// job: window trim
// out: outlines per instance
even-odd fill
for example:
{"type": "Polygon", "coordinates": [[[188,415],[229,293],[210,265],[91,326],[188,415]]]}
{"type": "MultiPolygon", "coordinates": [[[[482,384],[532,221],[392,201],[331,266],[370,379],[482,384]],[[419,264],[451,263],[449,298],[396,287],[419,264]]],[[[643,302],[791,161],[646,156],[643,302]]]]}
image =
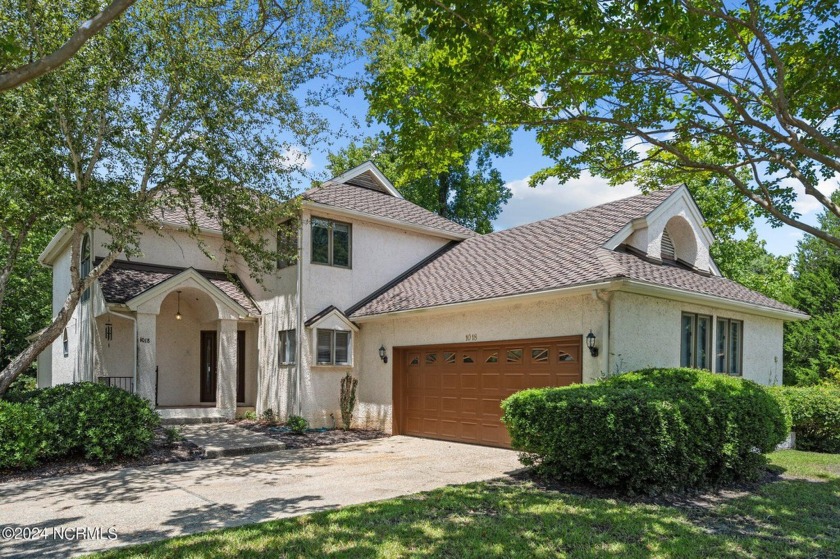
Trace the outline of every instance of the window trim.
{"type": "Polygon", "coordinates": [[[715,372],[734,377],[743,377],[743,352],[744,320],[733,319],[717,316],[715,322],[715,372]],[[731,328],[733,324],[737,324],[739,333],[737,353],[737,373],[731,373],[731,350],[730,342],[731,328]],[[717,350],[722,323],[724,336],[723,345],[723,355],[724,361],[722,370],[717,370],[718,360],[719,355],[717,350]]]}
{"type": "Polygon", "coordinates": [[[316,216],[312,216],[310,223],[310,264],[328,266],[345,269],[352,269],[353,235],[353,231],[351,223],[316,216]],[[319,262],[314,260],[314,241],[315,237],[312,231],[315,225],[315,220],[323,221],[329,224],[328,231],[327,262],[319,262]],[[348,261],[347,265],[335,264],[334,261],[334,225],[345,225],[348,229],[347,233],[348,237],[348,261]]]}
{"type": "Polygon", "coordinates": [[[278,366],[297,365],[296,344],[296,337],[297,333],[296,329],[278,330],[278,366]],[[284,358],[288,353],[287,349],[291,349],[292,358],[291,361],[285,361],[284,358]],[[290,344],[290,333],[292,338],[290,344]]]}
{"type": "Polygon", "coordinates": [[[314,360],[315,366],[328,367],[353,367],[353,332],[350,330],[343,330],[327,328],[316,328],[314,339],[314,360]],[[318,345],[319,332],[330,332],[330,362],[320,361],[318,354],[319,350],[318,345]],[[340,363],[336,362],[336,332],[347,334],[347,353],[348,361],[340,363]]]}
{"type": "Polygon", "coordinates": [[[714,325],[716,323],[715,316],[698,313],[682,312],[680,322],[680,366],[695,368],[712,372],[713,366],[712,361],[715,347],[714,342],[715,338],[714,325]],[[697,336],[699,320],[702,318],[707,319],[711,330],[711,335],[708,336],[705,346],[705,352],[708,363],[707,367],[697,367],[698,350],[698,340],[697,336]],[[683,344],[684,340],[683,321],[686,318],[691,318],[690,363],[687,365],[683,364],[683,344]]]}

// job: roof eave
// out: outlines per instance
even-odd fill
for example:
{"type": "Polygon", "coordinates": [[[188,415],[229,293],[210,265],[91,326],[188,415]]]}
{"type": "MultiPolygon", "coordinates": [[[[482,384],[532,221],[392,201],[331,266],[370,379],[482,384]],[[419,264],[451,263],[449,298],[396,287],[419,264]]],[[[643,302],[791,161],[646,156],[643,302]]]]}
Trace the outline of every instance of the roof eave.
{"type": "Polygon", "coordinates": [[[788,321],[798,321],[810,319],[809,315],[796,311],[789,311],[743,301],[739,301],[718,296],[687,291],[681,289],[669,287],[632,279],[625,279],[620,280],[619,290],[627,292],[698,304],[739,311],[745,313],[788,321]]]}
{"type": "Polygon", "coordinates": [[[52,267],[57,257],[66,247],[72,238],[72,233],[70,229],[66,227],[62,227],[53,237],[38,258],[38,263],[45,267],[52,267]]]}
{"type": "Polygon", "coordinates": [[[409,222],[377,216],[372,214],[348,209],[309,200],[304,200],[302,205],[305,209],[322,211],[349,218],[355,218],[374,223],[380,224],[429,235],[450,240],[464,240],[469,238],[473,235],[460,234],[439,229],[420,225],[409,222]]]}
{"type": "Polygon", "coordinates": [[[369,322],[376,320],[423,313],[442,312],[474,307],[512,303],[517,303],[533,299],[543,298],[547,296],[567,296],[587,293],[595,289],[600,290],[609,290],[618,288],[621,283],[614,280],[599,281],[597,281],[569,286],[509,295],[498,297],[492,297],[452,303],[394,311],[368,315],[355,316],[351,313],[350,318],[357,323],[369,322]]]}

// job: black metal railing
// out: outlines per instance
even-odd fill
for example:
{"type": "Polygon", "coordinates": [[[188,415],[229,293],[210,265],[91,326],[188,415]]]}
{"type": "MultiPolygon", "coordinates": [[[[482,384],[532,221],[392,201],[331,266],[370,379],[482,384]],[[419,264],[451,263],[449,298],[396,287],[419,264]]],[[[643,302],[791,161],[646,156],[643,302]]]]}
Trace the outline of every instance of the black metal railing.
{"type": "Polygon", "coordinates": [[[132,393],[134,392],[134,386],[133,377],[117,377],[111,376],[105,377],[101,376],[96,380],[101,383],[105,384],[109,386],[119,388],[132,393]]]}

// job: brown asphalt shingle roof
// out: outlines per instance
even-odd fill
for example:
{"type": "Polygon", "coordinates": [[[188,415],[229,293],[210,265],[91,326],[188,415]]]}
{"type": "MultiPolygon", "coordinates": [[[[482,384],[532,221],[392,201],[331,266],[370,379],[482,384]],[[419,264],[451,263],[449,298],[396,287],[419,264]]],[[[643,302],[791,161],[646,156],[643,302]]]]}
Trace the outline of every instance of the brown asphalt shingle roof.
{"type": "MultiPolygon", "coordinates": [[[[182,268],[142,264],[124,261],[116,261],[101,275],[98,281],[107,303],[125,303],[157,285],[181,273],[188,268],[182,268]]],[[[253,315],[261,314],[253,300],[241,284],[238,277],[234,275],[230,279],[226,274],[219,272],[196,270],[202,276],[253,315]]]]}
{"type": "Polygon", "coordinates": [[[466,238],[476,236],[475,232],[443,217],[408,201],[379,191],[359,186],[342,183],[327,183],[321,186],[313,188],[302,194],[305,200],[384,218],[396,220],[424,227],[435,229],[466,238]]]}
{"type": "Polygon", "coordinates": [[[749,302],[780,310],[799,312],[729,280],[672,266],[653,264],[635,255],[608,250],[601,247],[631,221],[648,215],[675,191],[676,187],[617,201],[505,230],[464,240],[438,256],[397,283],[386,287],[348,310],[347,314],[352,318],[473,301],[582,285],[619,278],[628,278],[729,299],[749,302]]]}

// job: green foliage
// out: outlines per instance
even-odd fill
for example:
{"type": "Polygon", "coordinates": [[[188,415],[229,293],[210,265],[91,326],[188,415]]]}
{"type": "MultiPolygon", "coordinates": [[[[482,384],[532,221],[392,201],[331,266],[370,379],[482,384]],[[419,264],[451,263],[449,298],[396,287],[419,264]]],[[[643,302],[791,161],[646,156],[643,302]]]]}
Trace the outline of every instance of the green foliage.
{"type": "Polygon", "coordinates": [[[277,418],[272,408],[266,408],[262,413],[261,418],[263,422],[272,423],[276,422],[277,418]]]}
{"type": "MultiPolygon", "coordinates": [[[[794,277],[792,296],[794,305],[811,315],[810,320],[785,324],[785,384],[802,385],[818,384],[823,380],[831,377],[830,370],[840,368],[840,306],[840,249],[811,237],[800,240],[794,259],[794,277]]],[[[832,234],[840,234],[840,219],[826,211],[819,218],[819,228],[832,234]]],[[[835,192],[831,198],[836,202],[840,202],[840,192],[835,192]]]]}
{"type": "MultiPolygon", "coordinates": [[[[387,15],[401,22],[400,32],[418,54],[375,75],[370,90],[371,108],[404,144],[442,168],[492,139],[503,146],[517,130],[533,131],[551,165],[530,178],[535,184],[556,176],[562,183],[586,170],[619,183],[627,179],[627,170],[647,160],[708,174],[772,222],[792,225],[840,246],[838,237],[816,231],[800,219],[794,203],[803,199],[823,203],[815,193],[822,180],[833,184],[840,169],[840,125],[834,117],[840,98],[837,86],[839,34],[832,23],[840,14],[837,2],[786,0],[778,2],[639,2],[627,0],[606,3],[514,0],[505,2],[404,0],[393,4],[387,15]]],[[[382,35],[383,43],[394,36],[382,35]]]]}
{"type": "Polygon", "coordinates": [[[290,415],[286,422],[286,426],[290,429],[292,433],[302,435],[306,432],[309,427],[308,421],[304,418],[300,416],[296,415],[290,415]]]}
{"type": "Polygon", "coordinates": [[[499,173],[492,165],[489,155],[481,150],[474,156],[468,153],[460,163],[448,166],[443,172],[421,174],[407,146],[400,151],[387,137],[367,137],[359,144],[354,142],[342,149],[328,155],[328,168],[334,176],[367,161],[373,161],[393,183],[407,200],[480,233],[493,232],[492,222],[500,213],[512,194],[499,173]]]}
{"type": "Polygon", "coordinates": [[[840,387],[820,386],[810,387],[784,387],[774,388],[773,392],[786,403],[791,412],[793,429],[796,433],[796,449],[821,452],[840,453],[840,387]]]}
{"type": "Polygon", "coordinates": [[[523,463],[535,466],[542,474],[567,479],[584,480],[598,486],[618,487],[628,491],[649,493],[714,487],[735,481],[759,478],[766,463],[763,454],[771,451],[786,438],[790,428],[790,416],[786,409],[764,389],[752,382],[692,369],[648,369],[616,376],[594,385],[577,385],[561,388],[531,389],[514,394],[502,403],[504,421],[511,435],[513,447],[524,452],[523,463]]]}
{"type": "Polygon", "coordinates": [[[243,419],[250,421],[256,421],[258,420],[258,416],[256,412],[252,410],[249,410],[243,413],[243,419]]]}
{"type": "MultiPolygon", "coordinates": [[[[353,17],[348,0],[209,1],[151,0],[137,3],[90,41],[57,70],[0,95],[0,232],[4,241],[23,238],[41,222],[72,226],[74,247],[78,248],[85,228],[99,230],[111,257],[137,255],[139,239],[146,229],[158,229],[162,211],[182,210],[189,223],[188,230],[208,256],[231,271],[240,260],[257,282],[276,265],[274,234],[278,222],[295,213],[295,179],[303,169],[303,158],[289,157],[325,135],[330,125],[319,111],[336,96],[335,72],[358,47],[348,23],[353,17]],[[199,238],[198,208],[219,222],[223,249],[211,252],[199,238]]],[[[102,8],[98,1],[0,0],[0,29],[6,45],[25,45],[35,59],[60,47],[76,24],[102,8]]],[[[0,391],[35,358],[36,351],[25,354],[27,360],[0,374],[0,391]]],[[[15,265],[18,274],[26,274],[12,251],[0,246],[0,263],[15,265]]],[[[68,314],[73,312],[73,298],[82,291],[75,273],[68,314]]],[[[61,331],[55,328],[36,343],[50,343],[61,331]]],[[[107,268],[107,258],[88,280],[107,268]]],[[[0,317],[4,310],[0,280],[0,317]]]]}
{"type": "Polygon", "coordinates": [[[166,438],[167,444],[171,445],[177,442],[184,440],[184,438],[180,430],[174,427],[168,427],[164,429],[164,434],[166,438]]]}
{"type": "Polygon", "coordinates": [[[352,422],[352,417],[356,402],[356,392],[358,383],[358,379],[351,376],[349,372],[341,379],[340,402],[340,408],[343,426],[345,430],[349,430],[352,422]]]}
{"type": "Polygon", "coordinates": [[[42,390],[35,394],[30,401],[42,409],[45,415],[57,425],[55,436],[50,443],[49,452],[51,456],[58,457],[78,453],[87,459],[102,462],[110,462],[122,457],[136,457],[145,454],[154,438],[154,430],[160,423],[159,417],[149,406],[148,402],[138,396],[117,388],[98,383],[83,382],[72,384],[64,384],[42,390]]]}
{"type": "Polygon", "coordinates": [[[7,402],[0,400],[0,470],[7,469],[25,469],[34,466],[45,456],[49,454],[49,445],[54,436],[56,425],[50,421],[40,408],[34,405],[26,403],[7,402]]]}

